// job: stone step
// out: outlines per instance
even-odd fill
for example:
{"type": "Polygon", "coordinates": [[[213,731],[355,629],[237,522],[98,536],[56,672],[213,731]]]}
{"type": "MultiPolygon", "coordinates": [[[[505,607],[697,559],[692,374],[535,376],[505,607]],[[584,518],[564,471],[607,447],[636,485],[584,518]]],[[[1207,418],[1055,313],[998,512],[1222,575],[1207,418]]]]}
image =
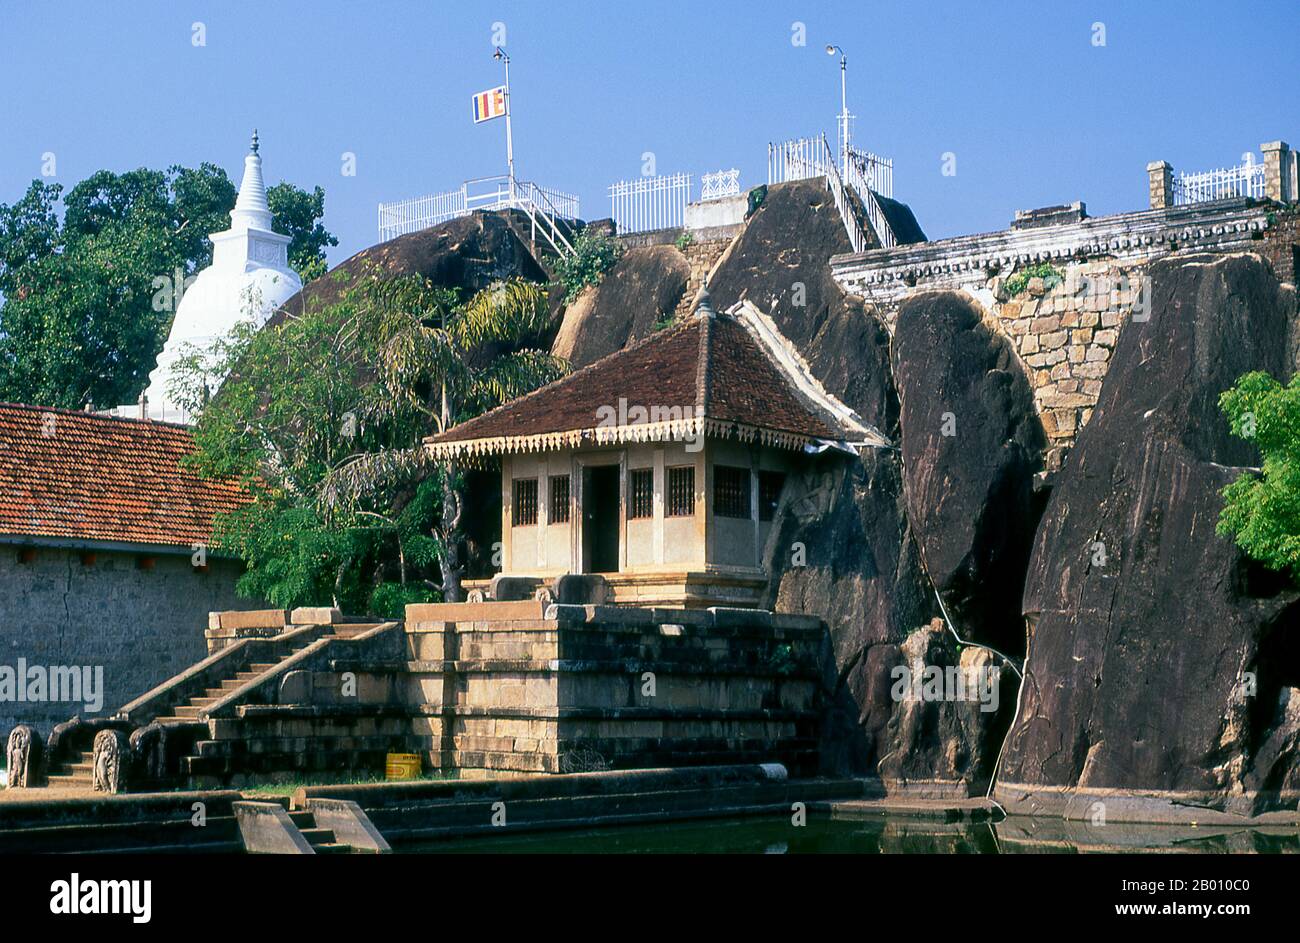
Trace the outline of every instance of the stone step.
{"type": "Polygon", "coordinates": [[[237,675],[236,677],[224,680],[220,683],[220,687],[216,689],[208,689],[209,693],[216,690],[227,693],[241,686],[246,682],[237,675]]]}
{"type": "Polygon", "coordinates": [[[93,785],[93,778],[90,774],[77,773],[73,774],[56,774],[47,776],[47,785],[51,788],[64,788],[91,789],[93,785]]]}
{"type": "Polygon", "coordinates": [[[269,663],[253,663],[249,665],[247,670],[255,675],[259,675],[274,667],[279,662],[273,662],[269,663]]]}
{"type": "Polygon", "coordinates": [[[347,844],[331,842],[312,846],[316,854],[351,854],[353,850],[351,846],[347,844]]]}
{"type": "Polygon", "coordinates": [[[344,623],[334,626],[331,636],[339,638],[351,638],[369,631],[384,623],[344,623]]]}
{"type": "Polygon", "coordinates": [[[183,719],[196,719],[201,710],[201,706],[191,704],[177,706],[175,709],[175,717],[183,719]]]}
{"type": "Polygon", "coordinates": [[[194,697],[190,699],[187,706],[202,707],[206,707],[219,700],[219,696],[205,696],[201,697],[194,697]]]}
{"type": "Polygon", "coordinates": [[[310,844],[315,845],[334,843],[336,837],[332,829],[317,827],[313,825],[312,827],[300,827],[300,831],[310,844]]]}

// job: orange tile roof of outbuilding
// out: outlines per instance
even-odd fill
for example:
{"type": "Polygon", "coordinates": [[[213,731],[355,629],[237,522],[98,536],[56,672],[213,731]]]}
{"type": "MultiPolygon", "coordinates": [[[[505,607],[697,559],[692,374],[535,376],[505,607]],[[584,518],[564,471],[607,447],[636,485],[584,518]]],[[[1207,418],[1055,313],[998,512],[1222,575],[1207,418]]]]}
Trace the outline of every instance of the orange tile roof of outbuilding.
{"type": "Polygon", "coordinates": [[[205,479],[182,464],[181,459],[195,450],[190,429],[166,423],[19,404],[0,403],[0,537],[58,538],[185,547],[210,541],[214,514],[235,509],[248,500],[246,492],[232,479],[205,479]]]}

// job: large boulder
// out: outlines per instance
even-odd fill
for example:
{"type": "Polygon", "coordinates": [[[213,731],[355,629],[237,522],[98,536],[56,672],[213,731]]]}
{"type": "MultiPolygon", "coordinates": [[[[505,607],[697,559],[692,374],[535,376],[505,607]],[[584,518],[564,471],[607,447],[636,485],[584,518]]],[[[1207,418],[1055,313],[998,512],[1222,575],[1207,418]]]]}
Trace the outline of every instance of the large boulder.
{"type": "Polygon", "coordinates": [[[873,310],[866,310],[859,298],[845,294],[831,274],[829,259],[852,249],[831,193],[818,179],[768,186],[764,199],[720,262],[709,283],[710,303],[721,312],[742,300],[749,300],[772,317],[775,324],[800,352],[822,384],[888,436],[896,432],[897,401],[890,373],[888,332],[873,310]]]}
{"type": "Polygon", "coordinates": [[[360,251],[335,267],[328,274],[312,281],[288,301],[269,321],[277,324],[291,313],[298,313],[337,302],[355,278],[374,268],[387,275],[421,274],[438,286],[459,289],[467,296],[499,280],[516,277],[543,283],[550,280],[520,235],[521,225],[511,212],[478,212],[453,219],[423,230],[403,235],[360,251]]]}
{"type": "Polygon", "coordinates": [[[1043,506],[1034,489],[1034,475],[1042,469],[1046,440],[1028,378],[1005,335],[990,328],[974,301],[954,292],[932,292],[913,297],[899,309],[891,356],[900,404],[905,504],[929,575],[962,636],[1022,657],[1026,641],[1020,603],[1033,536],[1043,506]]]}
{"type": "Polygon", "coordinates": [[[1300,616],[1295,589],[1244,558],[1231,539],[1215,535],[1222,487],[1259,460],[1250,444],[1232,436],[1216,405],[1219,394],[1250,369],[1288,376],[1287,339],[1296,299],[1255,255],[1173,257],[1152,265],[1151,319],[1124,325],[1097,407],[1063,468],[1037,533],[1022,606],[1031,628],[1023,702],[1006,746],[998,795],[1028,805],[1057,791],[1035,787],[1161,790],[1193,796],[1195,802],[1249,813],[1280,799],[1296,787],[1296,713],[1292,689],[1300,685],[1300,616]]]}
{"type": "Polygon", "coordinates": [[[822,459],[806,473],[791,478],[767,545],[767,566],[773,575],[766,605],[780,611],[819,615],[828,624],[834,660],[826,666],[821,758],[825,771],[840,774],[873,774],[882,755],[889,751],[888,725],[899,704],[890,697],[890,670],[899,663],[900,646],[909,633],[935,615],[934,597],[922,575],[902,504],[901,474],[896,452],[868,451],[860,461],[831,457],[822,459]]]}
{"type": "MultiPolygon", "coordinates": [[[[827,713],[823,726],[822,761],[828,772],[874,773],[880,758],[890,750],[887,728],[899,705],[890,698],[890,670],[899,660],[899,647],[911,631],[934,616],[934,597],[922,574],[903,505],[901,463],[895,450],[869,450],[857,462],[829,456],[792,482],[767,547],[773,578],[768,602],[778,610],[819,614],[829,625],[834,658],[826,673],[827,713]]],[[[897,435],[897,397],[891,376],[888,333],[875,313],[844,293],[830,276],[828,258],[851,249],[837,211],[824,185],[806,181],[768,188],[765,200],[719,265],[710,283],[711,302],[720,311],[746,298],[771,314],[778,327],[798,348],[820,383],[888,436],[897,435]]]]}
{"type": "Polygon", "coordinates": [[[552,347],[552,353],[567,360],[576,368],[585,366],[652,333],[657,323],[672,315],[686,289],[690,268],[685,256],[673,245],[656,245],[629,249],[605,275],[599,285],[584,290],[565,310],[563,320],[552,347]]]}
{"type": "MultiPolygon", "coordinates": [[[[902,468],[897,450],[867,450],[859,461],[827,456],[790,482],[766,549],[771,580],[767,605],[783,611],[820,615],[829,625],[833,654],[825,682],[827,710],[822,727],[821,758],[827,772],[874,773],[881,758],[893,749],[888,727],[901,705],[890,697],[890,670],[899,663],[901,646],[910,633],[936,615],[934,595],[922,573],[903,503],[902,468]]],[[[837,209],[823,182],[804,181],[768,187],[765,198],[720,262],[709,284],[712,306],[720,311],[746,299],[770,314],[777,326],[793,343],[823,386],[891,438],[898,435],[898,401],[891,374],[889,335],[875,310],[846,295],[830,275],[829,257],[852,250],[837,209]]]]}

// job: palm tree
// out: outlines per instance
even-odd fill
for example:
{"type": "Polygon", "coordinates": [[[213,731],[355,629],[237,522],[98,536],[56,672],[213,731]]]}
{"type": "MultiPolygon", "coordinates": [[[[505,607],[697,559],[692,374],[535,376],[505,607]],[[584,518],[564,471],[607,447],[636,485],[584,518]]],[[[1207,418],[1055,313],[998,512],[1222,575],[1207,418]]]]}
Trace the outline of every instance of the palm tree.
{"type": "MultiPolygon", "coordinates": [[[[517,278],[493,284],[459,305],[452,293],[419,276],[385,278],[372,271],[361,286],[354,330],[365,335],[378,351],[376,384],[370,387],[357,419],[396,425],[412,422],[426,434],[440,433],[462,421],[564,375],[568,363],[543,351],[521,346],[543,333],[548,321],[547,297],[539,286],[517,278]]],[[[410,448],[351,454],[331,470],[321,486],[319,500],[324,509],[354,508],[365,496],[409,485],[432,473],[441,476],[443,506],[435,537],[444,600],[461,601],[463,565],[459,551],[463,505],[461,470],[456,462],[433,463],[418,441],[410,448]]]]}

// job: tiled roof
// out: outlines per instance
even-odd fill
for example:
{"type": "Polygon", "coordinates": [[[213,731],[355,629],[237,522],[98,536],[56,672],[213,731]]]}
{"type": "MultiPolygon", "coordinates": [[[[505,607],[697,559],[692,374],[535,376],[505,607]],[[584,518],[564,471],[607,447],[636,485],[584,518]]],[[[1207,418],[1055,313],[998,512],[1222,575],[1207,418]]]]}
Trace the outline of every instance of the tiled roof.
{"type": "Polygon", "coordinates": [[[120,418],[25,405],[0,403],[0,536],[69,539],[180,546],[211,540],[213,514],[236,508],[246,500],[245,493],[234,480],[205,480],[181,464],[181,458],[194,450],[192,435],[187,428],[158,422],[120,418]]]}
{"type": "MultiPolygon", "coordinates": [[[[579,430],[591,430],[602,425],[602,407],[607,415],[625,401],[629,419],[619,424],[626,428],[648,420],[631,414],[634,408],[680,410],[688,417],[708,421],[709,434],[729,423],[761,432],[765,438],[789,445],[812,439],[840,440],[844,431],[836,429],[801,400],[788,378],[738,319],[720,314],[692,319],[659,332],[544,387],[426,440],[433,447],[462,442],[556,435],[556,446],[579,430]]],[[[490,451],[512,450],[505,442],[490,451]]]]}

